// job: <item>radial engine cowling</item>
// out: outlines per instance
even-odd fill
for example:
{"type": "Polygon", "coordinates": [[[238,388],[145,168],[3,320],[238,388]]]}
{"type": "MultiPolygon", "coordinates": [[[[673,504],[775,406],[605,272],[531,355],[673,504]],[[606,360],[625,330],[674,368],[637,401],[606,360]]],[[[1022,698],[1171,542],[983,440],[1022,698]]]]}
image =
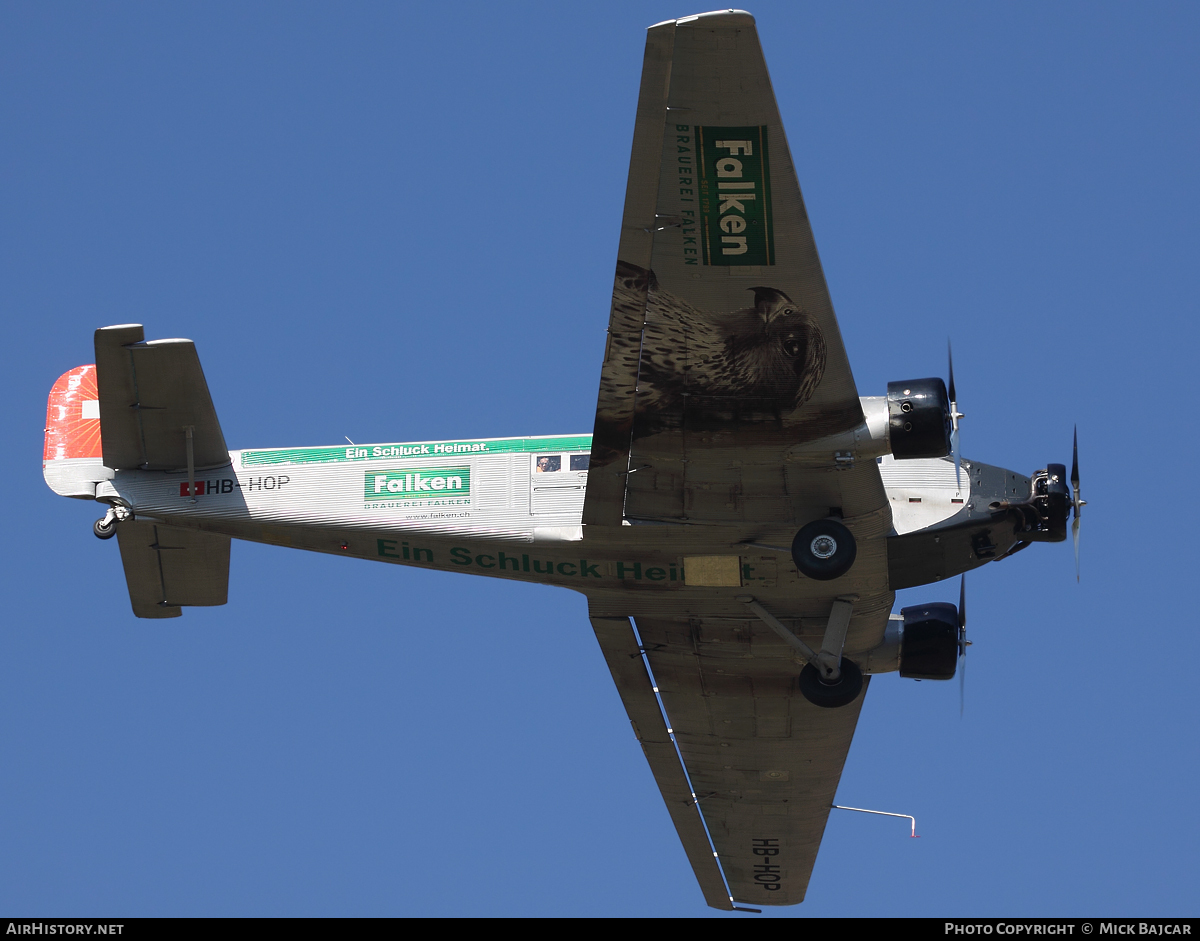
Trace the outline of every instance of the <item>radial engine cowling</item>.
{"type": "Polygon", "coordinates": [[[950,404],[945,384],[941,378],[927,378],[889,383],[887,398],[889,427],[888,431],[891,454],[897,459],[936,458],[950,454],[952,449],[950,404]]]}
{"type": "Polygon", "coordinates": [[[1064,465],[1051,463],[1047,465],[1046,473],[1039,472],[1034,476],[1033,485],[1034,502],[1044,507],[1045,521],[1049,541],[1062,541],[1066,539],[1067,521],[1071,504],[1071,494],[1067,484],[1066,469],[1064,465]]]}
{"type": "Polygon", "coordinates": [[[959,650],[959,615],[956,606],[948,603],[931,603],[901,609],[904,623],[900,646],[899,671],[901,676],[919,679],[949,680],[955,675],[959,650]]]}

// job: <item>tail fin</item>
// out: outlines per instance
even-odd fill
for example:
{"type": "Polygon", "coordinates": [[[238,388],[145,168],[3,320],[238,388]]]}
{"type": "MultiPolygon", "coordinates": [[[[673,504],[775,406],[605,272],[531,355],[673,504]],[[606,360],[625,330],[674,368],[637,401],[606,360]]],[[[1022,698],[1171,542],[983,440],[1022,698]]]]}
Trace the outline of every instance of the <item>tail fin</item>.
{"type": "MultiPolygon", "coordinates": [[[[48,403],[43,466],[46,483],[59,495],[95,500],[99,482],[113,479],[115,469],[178,470],[225,466],[230,459],[193,342],[180,339],[145,342],[141,325],[123,325],[95,331],[96,364],[81,365],[63,374],[52,387],[48,403]]],[[[231,537],[213,533],[183,530],[132,518],[122,518],[117,535],[134,615],[145,618],[179,617],[182,606],[226,604],[231,537]]]]}
{"type": "Polygon", "coordinates": [[[77,366],[60,376],[51,389],[48,401],[43,461],[44,477],[50,488],[60,495],[94,500],[97,482],[112,478],[114,472],[103,465],[100,424],[99,400],[95,364],[77,366]]]}

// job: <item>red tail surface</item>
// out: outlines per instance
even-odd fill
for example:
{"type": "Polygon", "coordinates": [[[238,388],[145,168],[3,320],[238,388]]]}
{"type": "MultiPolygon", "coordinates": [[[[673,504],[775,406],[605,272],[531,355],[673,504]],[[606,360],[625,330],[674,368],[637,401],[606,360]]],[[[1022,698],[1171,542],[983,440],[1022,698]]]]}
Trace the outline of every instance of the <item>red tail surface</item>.
{"type": "Polygon", "coordinates": [[[45,433],[44,461],[80,458],[102,458],[102,450],[98,395],[95,364],[89,364],[76,367],[63,374],[55,383],[49,395],[45,433]]]}

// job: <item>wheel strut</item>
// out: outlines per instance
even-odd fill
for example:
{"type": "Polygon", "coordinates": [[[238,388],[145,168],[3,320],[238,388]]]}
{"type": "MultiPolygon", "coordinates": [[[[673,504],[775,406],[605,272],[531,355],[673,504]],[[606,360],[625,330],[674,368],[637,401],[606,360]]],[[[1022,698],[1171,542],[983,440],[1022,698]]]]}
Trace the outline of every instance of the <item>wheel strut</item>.
{"type": "Polygon", "coordinates": [[[108,539],[116,535],[117,524],[132,515],[128,507],[118,504],[110,504],[105,516],[93,523],[93,532],[96,537],[102,539],[108,539]]]}
{"type": "Polygon", "coordinates": [[[854,604],[858,599],[856,595],[838,597],[833,603],[820,652],[814,651],[751,596],[743,595],[735,599],[745,605],[787,643],[801,653],[808,662],[802,670],[799,679],[800,691],[813,704],[825,707],[838,707],[854,701],[863,687],[862,673],[856,664],[841,655],[854,604]]]}

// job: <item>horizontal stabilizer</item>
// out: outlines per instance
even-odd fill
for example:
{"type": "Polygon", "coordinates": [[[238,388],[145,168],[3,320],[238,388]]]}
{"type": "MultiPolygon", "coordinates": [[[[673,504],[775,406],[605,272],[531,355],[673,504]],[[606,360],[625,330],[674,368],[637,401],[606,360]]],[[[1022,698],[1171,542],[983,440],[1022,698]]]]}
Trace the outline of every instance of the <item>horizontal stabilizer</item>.
{"type": "Polygon", "coordinates": [[[217,467],[229,463],[228,452],[193,341],[181,338],[145,342],[141,325],[126,325],[101,328],[94,333],[100,422],[104,465],[117,469],[180,470],[188,467],[189,430],[193,465],[197,468],[217,467]]]}
{"type": "Polygon", "coordinates": [[[227,603],[231,537],[211,533],[177,529],[149,522],[130,519],[117,524],[117,534],[132,607],[136,616],[143,618],[180,617],[182,606],[213,606],[227,603]]]}

